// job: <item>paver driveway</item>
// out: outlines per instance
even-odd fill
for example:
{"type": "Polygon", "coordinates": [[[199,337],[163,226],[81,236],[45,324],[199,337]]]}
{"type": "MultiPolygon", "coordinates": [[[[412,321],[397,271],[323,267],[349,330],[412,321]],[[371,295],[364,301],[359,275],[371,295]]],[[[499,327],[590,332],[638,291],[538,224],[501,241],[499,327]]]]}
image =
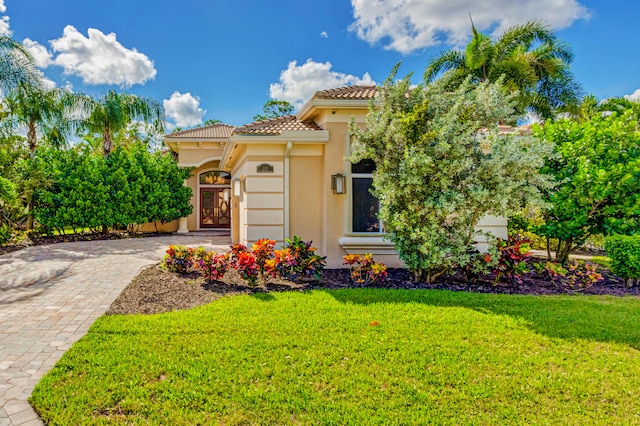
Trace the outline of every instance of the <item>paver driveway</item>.
{"type": "Polygon", "coordinates": [[[193,233],[149,238],[68,243],[39,246],[0,256],[0,426],[42,424],[26,400],[40,378],[51,369],[69,347],[86,333],[91,324],[108,309],[112,302],[143,267],[161,260],[168,244],[200,245],[221,251],[227,250],[230,243],[229,236],[212,233],[193,233]]]}

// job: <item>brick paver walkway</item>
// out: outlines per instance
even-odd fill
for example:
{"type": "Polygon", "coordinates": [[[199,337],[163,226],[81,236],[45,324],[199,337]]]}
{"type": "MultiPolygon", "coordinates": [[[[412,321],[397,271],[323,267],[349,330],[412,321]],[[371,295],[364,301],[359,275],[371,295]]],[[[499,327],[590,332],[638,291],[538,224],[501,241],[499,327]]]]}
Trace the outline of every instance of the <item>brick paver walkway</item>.
{"type": "Polygon", "coordinates": [[[43,424],[26,400],[42,376],[48,372],[70,346],[86,333],[91,324],[108,309],[111,303],[144,266],[160,261],[168,244],[201,245],[222,251],[228,249],[230,237],[211,233],[193,233],[162,237],[69,243],[38,246],[0,256],[0,425],[38,425],[43,424]]]}

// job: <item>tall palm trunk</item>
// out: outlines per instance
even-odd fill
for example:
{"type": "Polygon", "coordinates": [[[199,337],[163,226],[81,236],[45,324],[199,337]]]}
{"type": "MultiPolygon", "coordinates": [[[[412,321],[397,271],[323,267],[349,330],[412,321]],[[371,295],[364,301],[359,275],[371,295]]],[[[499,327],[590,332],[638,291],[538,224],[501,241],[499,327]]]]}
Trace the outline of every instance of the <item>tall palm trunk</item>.
{"type": "Polygon", "coordinates": [[[112,149],[113,143],[109,126],[107,125],[104,130],[103,132],[103,136],[104,140],[103,142],[103,146],[104,158],[108,158],[112,149]]]}
{"type": "MultiPolygon", "coordinates": [[[[35,160],[35,152],[37,144],[36,124],[34,119],[30,119],[29,123],[29,127],[27,137],[28,142],[29,146],[31,162],[35,160]]],[[[32,231],[34,222],[33,217],[33,197],[29,195],[27,202],[27,218],[26,227],[27,231],[32,231]]]]}

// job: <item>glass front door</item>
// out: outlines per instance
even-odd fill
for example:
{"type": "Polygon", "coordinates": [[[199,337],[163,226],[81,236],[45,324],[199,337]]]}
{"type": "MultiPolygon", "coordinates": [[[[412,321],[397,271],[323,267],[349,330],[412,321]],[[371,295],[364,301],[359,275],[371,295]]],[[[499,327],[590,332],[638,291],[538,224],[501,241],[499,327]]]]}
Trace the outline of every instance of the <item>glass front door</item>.
{"type": "Polygon", "coordinates": [[[231,221],[230,212],[230,188],[200,188],[200,228],[230,228],[231,221]]]}

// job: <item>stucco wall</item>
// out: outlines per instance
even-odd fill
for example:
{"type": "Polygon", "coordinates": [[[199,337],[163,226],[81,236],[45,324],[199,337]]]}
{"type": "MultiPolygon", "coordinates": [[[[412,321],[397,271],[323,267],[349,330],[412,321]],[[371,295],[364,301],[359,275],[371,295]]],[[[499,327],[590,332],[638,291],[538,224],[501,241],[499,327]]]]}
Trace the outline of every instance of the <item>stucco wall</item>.
{"type": "Polygon", "coordinates": [[[311,240],[316,248],[321,249],[322,244],[323,208],[323,198],[324,188],[328,183],[322,179],[322,156],[292,156],[290,160],[290,237],[296,235],[307,241],[311,240]]]}
{"type": "Polygon", "coordinates": [[[218,159],[222,156],[223,148],[219,147],[212,148],[210,147],[204,148],[199,148],[197,144],[193,143],[189,144],[183,144],[180,146],[178,159],[179,165],[190,166],[200,165],[202,161],[209,159],[218,159]]]}
{"type": "Polygon", "coordinates": [[[163,224],[159,222],[144,224],[140,230],[142,232],[151,232],[172,233],[177,231],[179,224],[178,220],[163,224]],[[157,229],[155,228],[157,224],[157,229]]]}

